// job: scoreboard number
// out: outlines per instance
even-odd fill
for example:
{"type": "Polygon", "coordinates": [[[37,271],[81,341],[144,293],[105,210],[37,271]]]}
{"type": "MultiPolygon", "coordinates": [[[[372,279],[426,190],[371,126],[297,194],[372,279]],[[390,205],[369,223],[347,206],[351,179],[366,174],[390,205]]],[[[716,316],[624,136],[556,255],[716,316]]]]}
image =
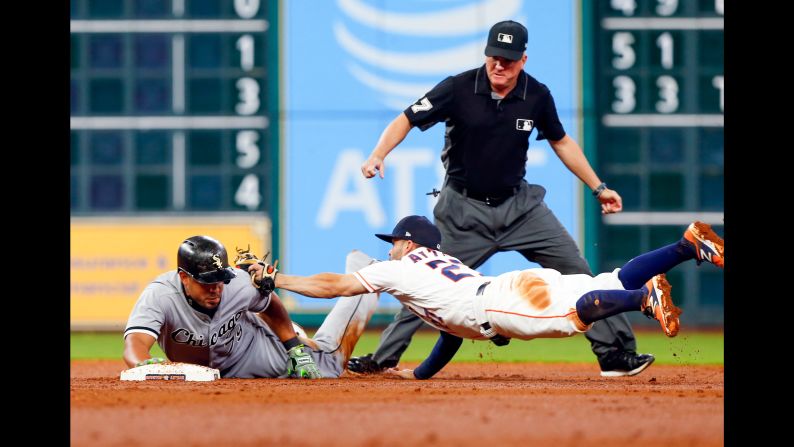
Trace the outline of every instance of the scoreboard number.
{"type": "Polygon", "coordinates": [[[257,144],[259,137],[258,131],[246,130],[244,131],[239,131],[236,136],[236,148],[239,154],[236,160],[238,167],[246,169],[254,167],[259,162],[260,156],[260,150],[257,144]]]}
{"type": "Polygon", "coordinates": [[[235,203],[239,205],[247,207],[250,210],[255,210],[259,205],[262,198],[259,189],[259,177],[252,173],[245,176],[239,186],[235,194],[235,203]]]}

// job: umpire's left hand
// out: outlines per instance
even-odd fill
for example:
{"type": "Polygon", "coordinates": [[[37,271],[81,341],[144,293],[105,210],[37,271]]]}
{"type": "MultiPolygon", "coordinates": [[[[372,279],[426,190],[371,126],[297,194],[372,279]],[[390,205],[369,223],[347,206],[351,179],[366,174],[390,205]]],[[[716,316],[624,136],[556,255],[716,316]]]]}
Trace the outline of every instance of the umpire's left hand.
{"type": "Polygon", "coordinates": [[[602,214],[606,214],[615,213],[622,211],[622,197],[615,191],[607,188],[599,194],[598,199],[601,204],[602,214]]]}

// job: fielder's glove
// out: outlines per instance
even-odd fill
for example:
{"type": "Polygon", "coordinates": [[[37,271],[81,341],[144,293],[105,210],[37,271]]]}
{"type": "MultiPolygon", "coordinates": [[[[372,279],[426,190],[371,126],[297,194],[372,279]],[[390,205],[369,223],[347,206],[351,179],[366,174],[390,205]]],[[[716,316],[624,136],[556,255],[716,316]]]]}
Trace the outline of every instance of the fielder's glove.
{"type": "Polygon", "coordinates": [[[164,358],[157,357],[153,357],[139,362],[134,365],[137,367],[152,364],[165,363],[167,360],[164,358]]]}
{"type": "MultiPolygon", "coordinates": [[[[265,263],[261,263],[264,267],[261,280],[259,281],[261,289],[265,289],[271,291],[275,290],[275,279],[277,275],[278,271],[276,268],[278,261],[273,265],[265,263]]],[[[254,279],[253,281],[255,286],[257,281],[254,279]]]]}
{"type": "Polygon", "coordinates": [[[301,378],[316,379],[323,378],[317,366],[311,356],[306,350],[306,348],[302,343],[288,350],[288,357],[289,355],[287,374],[289,378],[301,378]]]}
{"type": "MultiPolygon", "coordinates": [[[[250,243],[244,251],[236,246],[237,256],[235,259],[234,263],[236,267],[241,269],[247,271],[250,266],[259,262],[260,261],[250,250],[250,243]]],[[[269,256],[269,252],[263,257],[263,261],[269,256]]]]}
{"type": "Polygon", "coordinates": [[[249,272],[253,286],[258,289],[264,294],[268,294],[275,289],[275,278],[277,274],[276,266],[278,261],[273,265],[268,264],[264,261],[269,256],[270,252],[265,255],[262,260],[258,259],[254,254],[250,252],[250,244],[247,249],[243,250],[235,247],[238,254],[234,262],[236,267],[249,272]],[[255,277],[257,272],[255,270],[249,271],[250,266],[254,264],[262,265],[264,269],[261,280],[257,281],[255,277]]]}

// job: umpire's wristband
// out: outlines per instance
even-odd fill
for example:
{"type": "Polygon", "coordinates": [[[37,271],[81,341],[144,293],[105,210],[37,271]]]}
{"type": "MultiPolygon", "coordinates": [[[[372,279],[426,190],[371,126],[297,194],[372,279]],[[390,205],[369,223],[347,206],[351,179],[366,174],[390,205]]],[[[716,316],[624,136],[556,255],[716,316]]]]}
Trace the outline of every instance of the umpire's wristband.
{"type": "Polygon", "coordinates": [[[592,193],[594,197],[598,197],[607,187],[606,183],[602,182],[596,189],[594,189],[592,193]]]}

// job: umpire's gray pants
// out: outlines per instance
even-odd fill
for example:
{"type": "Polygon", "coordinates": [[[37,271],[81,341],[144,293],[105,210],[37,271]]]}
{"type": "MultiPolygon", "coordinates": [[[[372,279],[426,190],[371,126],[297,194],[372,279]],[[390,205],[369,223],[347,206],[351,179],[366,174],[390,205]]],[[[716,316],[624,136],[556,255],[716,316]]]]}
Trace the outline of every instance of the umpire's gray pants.
{"type": "MultiPolygon", "coordinates": [[[[495,253],[516,250],[528,260],[537,263],[543,267],[557,270],[564,274],[592,273],[575,242],[544,202],[546,190],[541,186],[522,182],[519,191],[512,197],[495,208],[483,202],[469,198],[448,187],[443,187],[434,211],[435,222],[442,235],[442,251],[455,257],[475,270],[495,253]]],[[[425,323],[404,307],[383,333],[379,345],[372,358],[381,365],[390,366],[395,365],[409,344],[414,333],[425,323]]],[[[619,314],[596,322],[585,335],[591,343],[591,348],[597,357],[615,349],[636,351],[636,342],[626,314],[619,314]]]]}

